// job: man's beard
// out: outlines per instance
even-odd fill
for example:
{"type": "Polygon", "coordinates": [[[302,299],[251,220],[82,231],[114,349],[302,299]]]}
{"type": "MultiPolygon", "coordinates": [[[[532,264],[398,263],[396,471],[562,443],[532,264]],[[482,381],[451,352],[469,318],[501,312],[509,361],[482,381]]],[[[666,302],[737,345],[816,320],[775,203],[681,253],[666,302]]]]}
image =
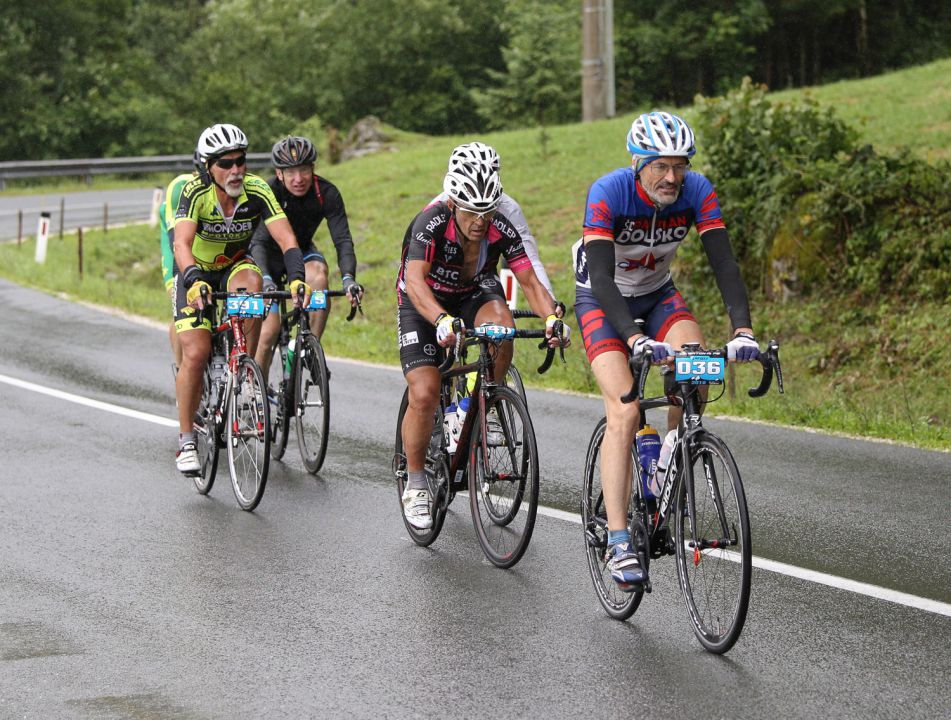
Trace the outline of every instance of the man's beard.
{"type": "Polygon", "coordinates": [[[680,188],[675,186],[673,189],[673,199],[669,200],[661,199],[661,197],[645,187],[644,189],[648,196],[658,209],[663,209],[674,203],[679,196],[680,192],[680,188]]]}
{"type": "Polygon", "coordinates": [[[227,194],[233,198],[239,198],[243,191],[243,177],[240,184],[233,184],[229,182],[224,185],[224,189],[227,194]]]}

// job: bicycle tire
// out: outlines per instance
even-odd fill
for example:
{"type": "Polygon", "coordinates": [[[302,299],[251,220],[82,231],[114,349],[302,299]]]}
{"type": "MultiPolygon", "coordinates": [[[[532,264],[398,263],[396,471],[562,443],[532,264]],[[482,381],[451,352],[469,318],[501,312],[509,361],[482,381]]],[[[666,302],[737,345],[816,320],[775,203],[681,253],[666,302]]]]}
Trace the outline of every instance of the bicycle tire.
{"type": "MultiPolygon", "coordinates": [[[[623,621],[631,617],[640,605],[645,591],[626,592],[619,588],[607,568],[608,536],[608,525],[600,473],[600,450],[606,428],[606,419],[602,418],[592,434],[586,454],[581,507],[582,525],[584,533],[587,562],[595,593],[602,607],[610,617],[623,621]]],[[[632,537],[639,543],[644,541],[643,528],[631,527],[632,537]]],[[[638,517],[634,510],[634,496],[632,492],[631,518],[638,517]]],[[[646,569],[650,553],[642,554],[646,569]]]]}
{"type": "Polygon", "coordinates": [[[215,399],[213,395],[213,387],[209,370],[206,368],[203,377],[203,388],[195,418],[194,426],[196,441],[196,446],[201,467],[200,473],[192,476],[193,481],[199,494],[207,495],[212,488],[216,477],[219,456],[221,427],[216,419],[215,406],[215,399]]]}
{"type": "Polygon", "coordinates": [[[275,346],[269,369],[268,385],[269,393],[269,409],[272,413],[271,420],[272,437],[270,450],[272,459],[279,460],[283,457],[287,445],[290,426],[290,418],[293,412],[293,396],[294,390],[290,374],[285,372],[284,365],[287,352],[287,347],[278,342],[275,346]],[[273,399],[269,392],[274,389],[273,399]]]}
{"type": "Polygon", "coordinates": [[[431,509],[433,523],[431,528],[422,530],[414,527],[406,520],[402,506],[402,496],[405,488],[406,476],[406,461],[402,439],[402,424],[408,405],[408,389],[404,391],[397,420],[393,469],[397,483],[397,496],[400,515],[411,538],[416,544],[427,548],[440,534],[446,515],[445,503],[441,501],[446,488],[445,479],[448,475],[444,457],[439,459],[439,455],[444,455],[442,435],[442,413],[438,409],[436,413],[433,436],[428,449],[425,468],[430,491],[431,509]],[[440,437],[436,439],[437,431],[440,437]]]}
{"type": "Polygon", "coordinates": [[[269,414],[267,409],[266,388],[261,370],[253,358],[246,356],[239,361],[228,406],[227,441],[229,470],[236,499],[242,510],[253,511],[260,502],[266,486],[270,453],[269,449],[270,439],[269,414]]]}
{"type": "Polygon", "coordinates": [[[481,417],[476,417],[470,448],[468,485],[471,511],[477,537],[485,555],[498,568],[511,568],[521,559],[530,542],[537,513],[539,483],[538,454],[535,435],[527,408],[518,393],[508,388],[500,387],[490,392],[485,401],[486,418],[495,411],[499,427],[495,437],[481,417]]]}
{"type": "Polygon", "coordinates": [[[295,403],[294,408],[298,443],[303,463],[308,471],[313,474],[317,473],[323,464],[327,448],[330,412],[329,375],[323,348],[315,336],[308,335],[302,339],[298,337],[297,348],[294,359],[293,378],[295,403]]]}
{"type": "Polygon", "coordinates": [[[517,368],[514,363],[511,363],[507,371],[504,382],[505,386],[515,390],[522,400],[528,409],[527,395],[524,384],[520,372],[517,368]]]}
{"type": "Polygon", "coordinates": [[[707,431],[700,431],[692,436],[689,449],[690,461],[680,471],[680,486],[677,491],[675,510],[675,536],[678,576],[686,607],[696,636],[705,649],[716,654],[724,653],[734,646],[743,628],[749,604],[752,562],[751,532],[745,495],[737,466],[725,443],[707,431]],[[697,529],[696,537],[691,530],[689,519],[689,488],[692,483],[697,529]],[[723,538],[721,513],[726,522],[729,535],[723,538]],[[721,544],[724,539],[738,543],[728,549],[721,544]],[[712,541],[718,541],[719,547],[709,546],[712,541]]]}

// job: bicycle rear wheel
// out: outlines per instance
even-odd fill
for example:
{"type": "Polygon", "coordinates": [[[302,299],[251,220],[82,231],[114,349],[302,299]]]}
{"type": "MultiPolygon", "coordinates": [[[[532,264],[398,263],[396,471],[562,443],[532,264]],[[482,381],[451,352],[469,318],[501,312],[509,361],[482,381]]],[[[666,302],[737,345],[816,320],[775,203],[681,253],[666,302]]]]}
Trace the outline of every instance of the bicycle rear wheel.
{"type": "Polygon", "coordinates": [[[200,494],[207,494],[211,489],[214,483],[218,465],[220,436],[221,428],[216,418],[216,400],[215,395],[216,389],[212,382],[209,370],[206,368],[203,378],[203,390],[196,413],[194,423],[197,450],[201,469],[199,474],[192,476],[196,488],[200,494]]]}
{"type": "Polygon", "coordinates": [[[308,334],[303,340],[298,337],[293,376],[295,399],[295,409],[298,443],[303,462],[308,471],[313,474],[318,472],[324,461],[328,440],[330,396],[329,391],[329,374],[323,349],[316,337],[308,334]]]}
{"type": "Polygon", "coordinates": [[[525,388],[519,371],[513,362],[509,367],[506,374],[504,382],[506,386],[514,390],[521,398],[527,409],[527,397],[525,388]]]}
{"type": "Polygon", "coordinates": [[[445,497],[448,473],[443,447],[444,441],[442,434],[443,423],[441,410],[437,410],[434,422],[434,429],[426,459],[425,470],[430,492],[432,521],[431,528],[423,530],[414,527],[406,520],[402,507],[402,497],[406,484],[406,460],[402,438],[402,424],[408,405],[408,389],[403,396],[397,421],[393,469],[397,482],[397,488],[400,513],[408,533],[415,543],[424,547],[429,546],[438,536],[442,528],[446,514],[446,506],[445,497]]]}
{"type": "MultiPolygon", "coordinates": [[[[592,434],[586,455],[581,508],[582,523],[585,537],[586,554],[590,574],[598,600],[609,616],[618,620],[626,620],[634,614],[643,598],[643,591],[627,592],[621,590],[607,569],[608,535],[607,513],[604,502],[600,463],[601,455],[600,450],[606,428],[606,419],[602,418],[592,434]]],[[[643,542],[645,530],[639,528],[641,537],[636,538],[639,544],[643,542]]],[[[635,517],[632,501],[630,516],[635,517]]],[[[647,563],[649,553],[641,555],[647,563]]]]}
{"type": "Polygon", "coordinates": [[[521,397],[513,390],[501,386],[487,395],[485,411],[487,422],[477,416],[470,445],[469,472],[468,482],[471,512],[478,539],[487,558],[497,567],[510,568],[519,561],[529,545],[537,513],[539,480],[536,439],[528,412],[521,397]]]}
{"type": "Polygon", "coordinates": [[[251,357],[244,357],[239,362],[234,381],[234,387],[229,399],[227,440],[229,469],[235,496],[240,507],[248,511],[253,510],[261,500],[266,485],[269,459],[270,430],[265,387],[261,370],[251,357]]]}
{"type": "Polygon", "coordinates": [[[730,452],[722,440],[703,430],[692,437],[690,449],[690,461],[681,472],[682,481],[678,489],[675,513],[675,535],[678,575],[686,606],[698,640],[709,652],[724,654],[735,644],[743,628],[749,603],[752,561],[751,534],[745,496],[738,469],[730,452]]]}
{"type": "Polygon", "coordinates": [[[294,390],[291,381],[291,375],[285,371],[284,365],[287,352],[287,347],[278,342],[275,346],[269,369],[267,381],[269,404],[271,415],[271,438],[270,452],[273,459],[278,460],[282,458],[286,449],[291,418],[293,414],[293,394],[294,390]]]}

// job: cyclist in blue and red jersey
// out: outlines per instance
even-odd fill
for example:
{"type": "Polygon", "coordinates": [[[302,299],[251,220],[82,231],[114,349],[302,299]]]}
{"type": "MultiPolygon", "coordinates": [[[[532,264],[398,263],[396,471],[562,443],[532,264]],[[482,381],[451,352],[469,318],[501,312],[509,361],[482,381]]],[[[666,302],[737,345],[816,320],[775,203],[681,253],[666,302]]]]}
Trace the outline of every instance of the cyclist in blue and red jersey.
{"type": "MultiPolygon", "coordinates": [[[[407,461],[407,481],[402,500],[406,521],[421,530],[432,526],[429,492],[424,470],[425,452],[431,437],[440,384],[438,346],[449,347],[456,341],[454,325],[457,318],[468,328],[484,323],[514,326],[496,270],[499,259],[504,257],[522,288],[533,312],[545,319],[550,344],[568,343],[568,327],[560,338],[551,336],[557,319],[554,300],[535,274],[518,230],[497,210],[503,191],[497,168],[474,157],[452,157],[444,181],[445,201],[432,204],[415,216],[406,233],[397,285],[399,358],[409,390],[409,403],[401,430],[407,461]]],[[[495,362],[495,377],[504,377],[512,358],[511,341],[501,344],[495,362]]]]}
{"type": "MultiPolygon", "coordinates": [[[[683,119],[667,112],[650,112],[636,118],[627,136],[627,147],[632,156],[631,167],[620,168],[596,180],[588,190],[582,239],[573,246],[576,276],[576,311],[588,358],[605,402],[607,425],[601,449],[601,472],[609,531],[609,570],[621,590],[638,591],[648,576],[632,547],[627,521],[632,475],[631,443],[639,415],[638,403],[622,404],[619,398],[629,390],[633,379],[628,364],[629,356],[649,352],[657,364],[686,343],[705,343],[699,326],[673,281],[670,271],[671,261],[692,227],[696,227],[712,268],[733,328],[733,338],[727,345],[730,360],[751,361],[760,354],[753,332],[747,291],[733,253],[715,190],[707,177],[689,170],[689,160],[695,153],[694,133],[683,119]],[[643,320],[644,331],[635,320],[643,320]]],[[[678,426],[679,410],[672,407],[667,419],[669,430],[678,426]]]]}

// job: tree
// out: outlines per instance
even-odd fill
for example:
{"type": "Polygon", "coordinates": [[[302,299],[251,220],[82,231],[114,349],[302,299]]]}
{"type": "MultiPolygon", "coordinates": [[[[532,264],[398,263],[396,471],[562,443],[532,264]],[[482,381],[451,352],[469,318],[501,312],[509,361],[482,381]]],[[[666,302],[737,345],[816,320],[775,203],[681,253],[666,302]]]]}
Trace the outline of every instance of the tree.
{"type": "Polygon", "coordinates": [[[472,95],[487,128],[517,127],[575,121],[579,117],[581,101],[579,59],[581,52],[581,38],[578,31],[577,4],[574,0],[562,0],[556,3],[542,0],[513,0],[509,5],[508,15],[501,27],[509,36],[509,43],[502,51],[505,71],[489,70],[490,87],[472,90],[472,95]]]}

